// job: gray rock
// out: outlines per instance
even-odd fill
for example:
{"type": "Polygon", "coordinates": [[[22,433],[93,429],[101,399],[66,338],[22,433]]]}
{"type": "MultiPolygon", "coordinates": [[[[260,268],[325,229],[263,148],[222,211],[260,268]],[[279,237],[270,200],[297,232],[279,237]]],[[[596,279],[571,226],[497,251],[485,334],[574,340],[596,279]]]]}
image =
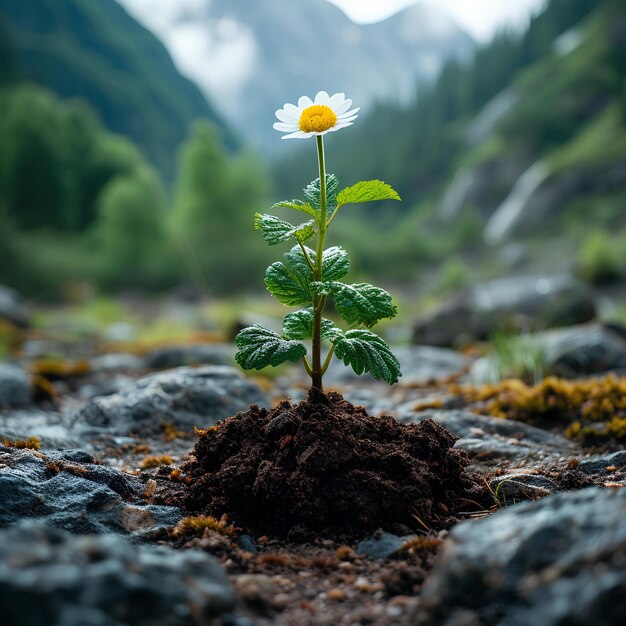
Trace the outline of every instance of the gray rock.
{"type": "Polygon", "coordinates": [[[164,346],[150,351],[144,356],[147,368],[160,370],[193,365],[233,365],[234,361],[235,347],[230,344],[196,344],[194,345],[164,346]]]}
{"type": "Polygon", "coordinates": [[[577,377],[581,375],[588,375],[616,370],[626,370],[626,337],[617,331],[601,324],[588,324],[540,333],[538,337],[546,347],[549,367],[552,372],[563,377],[577,377]]]}
{"type": "Polygon", "coordinates": [[[62,531],[31,522],[25,522],[16,527],[0,531],[0,605],[2,609],[2,622],[12,626],[160,626],[183,626],[213,623],[214,618],[233,609],[235,601],[233,589],[216,559],[198,550],[176,551],[164,548],[132,544],[122,537],[114,535],[77,537],[62,531]]]}
{"type": "Polygon", "coordinates": [[[461,342],[485,339],[496,330],[518,331],[523,330],[564,326],[587,322],[593,319],[596,313],[593,295],[587,287],[569,274],[508,277],[478,284],[454,297],[432,313],[417,320],[413,330],[413,343],[440,346],[453,346],[461,342]]]}
{"type": "Polygon", "coordinates": [[[2,409],[25,406],[31,403],[33,399],[33,390],[31,381],[27,374],[19,368],[13,365],[6,363],[0,363],[0,410],[2,409]]]}
{"type": "Polygon", "coordinates": [[[622,450],[609,454],[595,455],[582,459],[576,468],[587,474],[600,474],[609,473],[605,470],[610,467],[614,467],[618,470],[622,471],[626,470],[626,450],[622,450]]]}
{"type": "Polygon", "coordinates": [[[513,472],[492,478],[489,482],[489,486],[499,506],[508,506],[517,502],[528,500],[534,500],[551,495],[560,490],[557,484],[552,480],[545,476],[520,472],[513,472]]]}
{"type": "MultiPolygon", "coordinates": [[[[468,367],[470,360],[461,354],[453,350],[428,346],[404,346],[392,348],[400,363],[402,373],[401,384],[422,384],[432,381],[441,381],[461,372],[468,367]]],[[[350,382],[358,379],[371,382],[374,380],[367,374],[358,377],[352,370],[336,359],[334,359],[327,373],[328,380],[339,382],[350,382]]]]}
{"type": "Polygon", "coordinates": [[[18,327],[26,328],[30,326],[30,317],[25,305],[19,293],[13,289],[4,285],[0,285],[0,319],[8,322],[18,327]]]}
{"type": "Polygon", "coordinates": [[[465,522],[454,528],[444,549],[443,555],[423,593],[414,623],[420,626],[454,626],[461,624],[512,626],[622,626],[626,612],[626,525],[623,520],[626,509],[626,490],[590,489],[554,495],[532,503],[525,503],[504,509],[485,519],[465,522]]]}
{"type": "Polygon", "coordinates": [[[248,408],[252,404],[267,405],[267,398],[255,383],[243,377],[232,367],[206,366],[198,368],[187,367],[167,371],[142,378],[123,387],[118,393],[104,397],[97,397],[89,401],[74,414],[74,423],[83,428],[93,430],[106,429],[108,433],[123,435],[131,433],[159,432],[162,425],[167,423],[191,431],[195,425],[204,427],[248,408]]]}
{"type": "Polygon", "coordinates": [[[142,359],[132,354],[122,353],[109,353],[90,359],[90,372],[104,372],[108,373],[125,372],[136,372],[145,369],[145,365],[142,359]]]}
{"type": "Polygon", "coordinates": [[[574,444],[563,436],[516,421],[477,414],[468,411],[456,410],[429,410],[418,412],[408,412],[400,415],[399,419],[404,422],[415,422],[430,418],[443,425],[459,438],[454,447],[464,449],[475,462],[482,461],[507,460],[516,463],[529,460],[548,462],[555,461],[563,455],[576,449],[574,444]]]}
{"type": "Polygon", "coordinates": [[[0,491],[3,495],[0,501],[0,527],[13,525],[23,518],[36,518],[51,526],[61,528],[77,534],[110,532],[133,535],[138,538],[150,536],[167,527],[174,526],[181,518],[180,510],[175,507],[142,505],[139,498],[144,486],[136,479],[109,467],[73,459],[88,458],[74,450],[61,453],[48,453],[45,458],[28,450],[17,450],[0,446],[0,491]],[[60,461],[66,461],[55,468],[50,465],[60,461]]]}
{"type": "Polygon", "coordinates": [[[356,554],[363,554],[375,559],[387,559],[392,557],[398,553],[407,542],[416,537],[416,535],[399,536],[385,532],[379,532],[370,539],[361,542],[356,545],[355,550],[356,554]]]}
{"type": "Polygon", "coordinates": [[[62,415],[56,412],[30,409],[11,410],[0,415],[0,441],[5,440],[13,441],[27,439],[32,436],[36,437],[39,441],[43,450],[54,450],[66,448],[76,448],[89,447],[89,443],[81,439],[76,432],[72,432],[67,426],[62,415]]]}
{"type": "MultiPolygon", "coordinates": [[[[541,351],[545,362],[540,363],[544,372],[564,378],[572,378],[609,372],[626,370],[626,336],[602,324],[593,323],[535,333],[528,336],[541,351]]],[[[470,372],[470,378],[478,384],[500,381],[501,372],[498,359],[487,355],[473,363],[470,372]]]]}

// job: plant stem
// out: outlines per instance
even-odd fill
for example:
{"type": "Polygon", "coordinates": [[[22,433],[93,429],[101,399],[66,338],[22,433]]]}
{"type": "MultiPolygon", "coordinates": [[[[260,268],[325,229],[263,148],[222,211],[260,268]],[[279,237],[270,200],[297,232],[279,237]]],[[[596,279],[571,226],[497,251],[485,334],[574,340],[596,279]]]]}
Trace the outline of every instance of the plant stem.
{"type": "Polygon", "coordinates": [[[332,344],[322,367],[322,374],[325,374],[330,364],[331,359],[334,352],[334,344],[332,344]]]}
{"type": "MultiPolygon", "coordinates": [[[[317,281],[322,280],[322,266],[324,243],[327,225],[327,196],[325,162],[323,136],[316,135],[320,185],[320,216],[314,275],[317,281]]],[[[313,325],[311,379],[312,377],[312,387],[323,393],[322,377],[323,373],[323,366],[321,362],[321,326],[323,310],[327,299],[322,296],[316,296],[313,301],[314,312],[313,325]]]]}
{"type": "Polygon", "coordinates": [[[313,264],[310,258],[306,248],[302,243],[301,241],[298,241],[298,243],[306,261],[309,267],[312,271],[315,276],[316,268],[313,264]]]}

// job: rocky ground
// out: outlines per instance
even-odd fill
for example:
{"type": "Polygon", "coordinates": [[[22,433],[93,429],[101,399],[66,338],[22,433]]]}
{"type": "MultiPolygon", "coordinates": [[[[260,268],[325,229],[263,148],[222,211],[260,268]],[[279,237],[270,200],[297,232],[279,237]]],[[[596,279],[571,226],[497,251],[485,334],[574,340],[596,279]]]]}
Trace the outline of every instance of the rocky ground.
{"type": "MultiPolygon", "coordinates": [[[[26,334],[14,357],[0,365],[0,597],[3,624],[19,626],[226,625],[238,626],[435,625],[453,626],[622,624],[626,610],[626,454],[620,420],[626,421],[626,377],[616,365],[623,357],[620,332],[590,325],[576,335],[593,338],[567,344],[587,357],[588,372],[577,372],[578,379],[518,390],[475,386],[478,361],[448,348],[413,345],[397,349],[405,377],[394,388],[356,377],[338,366],[329,372],[328,386],[373,416],[394,415],[396,427],[437,422],[455,436],[449,439],[483,499],[453,510],[433,508],[430,518],[416,508],[400,523],[381,522],[382,528],[333,534],[321,520],[315,533],[285,537],[275,513],[281,508],[269,498],[255,521],[247,509],[248,528],[232,515],[209,517],[210,510],[186,511],[191,453],[203,431],[251,406],[284,407],[271,415],[252,413],[250,419],[285,421],[284,399],[297,403],[306,397],[306,381],[298,369],[283,370],[277,378],[246,378],[232,366],[232,346],[218,343],[178,344],[139,353],[106,352],[85,344],[69,352],[65,344],[56,347],[66,358],[52,361],[42,356],[57,339],[26,334]],[[262,531],[264,520],[273,520],[267,532],[262,531]]],[[[285,501],[285,514],[314,508],[315,503],[285,501]]],[[[210,484],[215,493],[228,492],[228,473],[220,485],[210,484]]],[[[328,512],[344,505],[334,496],[326,504],[328,512]]],[[[281,447],[300,445],[281,432],[281,447]]],[[[209,468],[213,452],[202,461],[209,468]]]]}

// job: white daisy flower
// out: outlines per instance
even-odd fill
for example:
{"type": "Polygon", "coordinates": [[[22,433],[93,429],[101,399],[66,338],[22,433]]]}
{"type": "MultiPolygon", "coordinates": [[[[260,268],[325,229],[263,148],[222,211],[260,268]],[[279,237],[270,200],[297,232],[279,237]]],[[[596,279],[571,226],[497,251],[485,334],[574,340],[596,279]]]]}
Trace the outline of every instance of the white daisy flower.
{"type": "Polygon", "coordinates": [[[317,135],[323,135],[329,132],[333,132],[351,125],[357,117],[358,108],[350,110],[352,99],[346,99],[344,93],[338,93],[331,96],[325,91],[319,91],[313,102],[308,96],[302,96],[299,100],[297,106],[288,103],[281,109],[275,112],[279,122],[274,123],[273,128],[279,131],[288,133],[281,139],[308,138],[317,135]]]}

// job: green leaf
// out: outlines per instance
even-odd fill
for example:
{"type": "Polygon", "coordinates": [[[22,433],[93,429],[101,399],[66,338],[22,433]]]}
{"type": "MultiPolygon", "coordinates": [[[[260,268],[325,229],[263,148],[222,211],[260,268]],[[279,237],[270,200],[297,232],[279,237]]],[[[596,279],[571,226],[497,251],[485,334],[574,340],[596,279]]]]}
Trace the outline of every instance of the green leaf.
{"type": "Polygon", "coordinates": [[[271,207],[272,209],[283,208],[287,208],[298,211],[308,214],[317,219],[319,216],[319,212],[308,203],[306,203],[300,200],[291,200],[289,201],[283,201],[276,203],[271,207]]]}
{"type": "Polygon", "coordinates": [[[335,347],[335,355],[346,365],[350,365],[358,376],[367,371],[377,380],[382,380],[390,384],[397,383],[401,374],[400,365],[397,359],[392,353],[385,341],[373,332],[363,329],[348,330],[345,334],[337,334],[332,340],[335,347]]]}
{"type": "MultiPolygon", "coordinates": [[[[318,178],[311,182],[304,190],[304,195],[309,204],[316,209],[321,209],[321,201],[320,178],[318,178]]],[[[339,182],[337,178],[334,174],[327,174],[326,177],[327,207],[330,212],[336,204],[336,198],[339,187],[339,182]]]]}
{"type": "MultiPolygon", "coordinates": [[[[283,256],[283,261],[274,263],[267,268],[265,276],[265,283],[268,290],[280,303],[290,306],[295,306],[311,303],[312,299],[310,284],[313,280],[313,274],[299,246],[296,246],[283,256]]],[[[307,252],[312,259],[315,255],[313,251],[307,248],[307,252]]]]}
{"type": "Polygon", "coordinates": [[[295,226],[275,216],[266,214],[255,213],[255,219],[254,224],[256,229],[261,231],[264,238],[270,245],[275,245],[286,241],[293,237],[304,244],[315,235],[314,220],[295,226]]]}
{"type": "Polygon", "coordinates": [[[344,189],[338,193],[336,198],[337,208],[348,204],[352,204],[383,200],[400,200],[398,193],[389,185],[379,180],[370,180],[368,181],[362,181],[344,189]]]}
{"type": "Polygon", "coordinates": [[[393,318],[398,314],[390,294],[383,289],[364,283],[349,285],[340,282],[332,281],[330,282],[313,282],[310,286],[312,291],[318,295],[333,295],[336,310],[348,324],[362,324],[368,327],[375,325],[379,320],[386,318],[393,318]]]}
{"type": "MultiPolygon", "coordinates": [[[[313,308],[303,309],[289,314],[284,318],[282,333],[286,339],[310,339],[313,335],[313,308]]],[[[339,330],[332,321],[326,319],[322,319],[321,334],[321,338],[328,338],[335,332],[339,330]]]]}
{"type": "Polygon", "coordinates": [[[276,366],[287,361],[295,362],[303,358],[306,354],[306,347],[299,342],[286,340],[275,333],[259,325],[255,325],[242,330],[236,337],[236,344],[239,349],[235,356],[237,362],[244,370],[261,369],[268,366],[276,366]]]}
{"type": "Polygon", "coordinates": [[[339,247],[331,247],[323,252],[322,267],[322,277],[324,281],[335,281],[346,275],[350,269],[350,260],[346,251],[339,247]]]}

